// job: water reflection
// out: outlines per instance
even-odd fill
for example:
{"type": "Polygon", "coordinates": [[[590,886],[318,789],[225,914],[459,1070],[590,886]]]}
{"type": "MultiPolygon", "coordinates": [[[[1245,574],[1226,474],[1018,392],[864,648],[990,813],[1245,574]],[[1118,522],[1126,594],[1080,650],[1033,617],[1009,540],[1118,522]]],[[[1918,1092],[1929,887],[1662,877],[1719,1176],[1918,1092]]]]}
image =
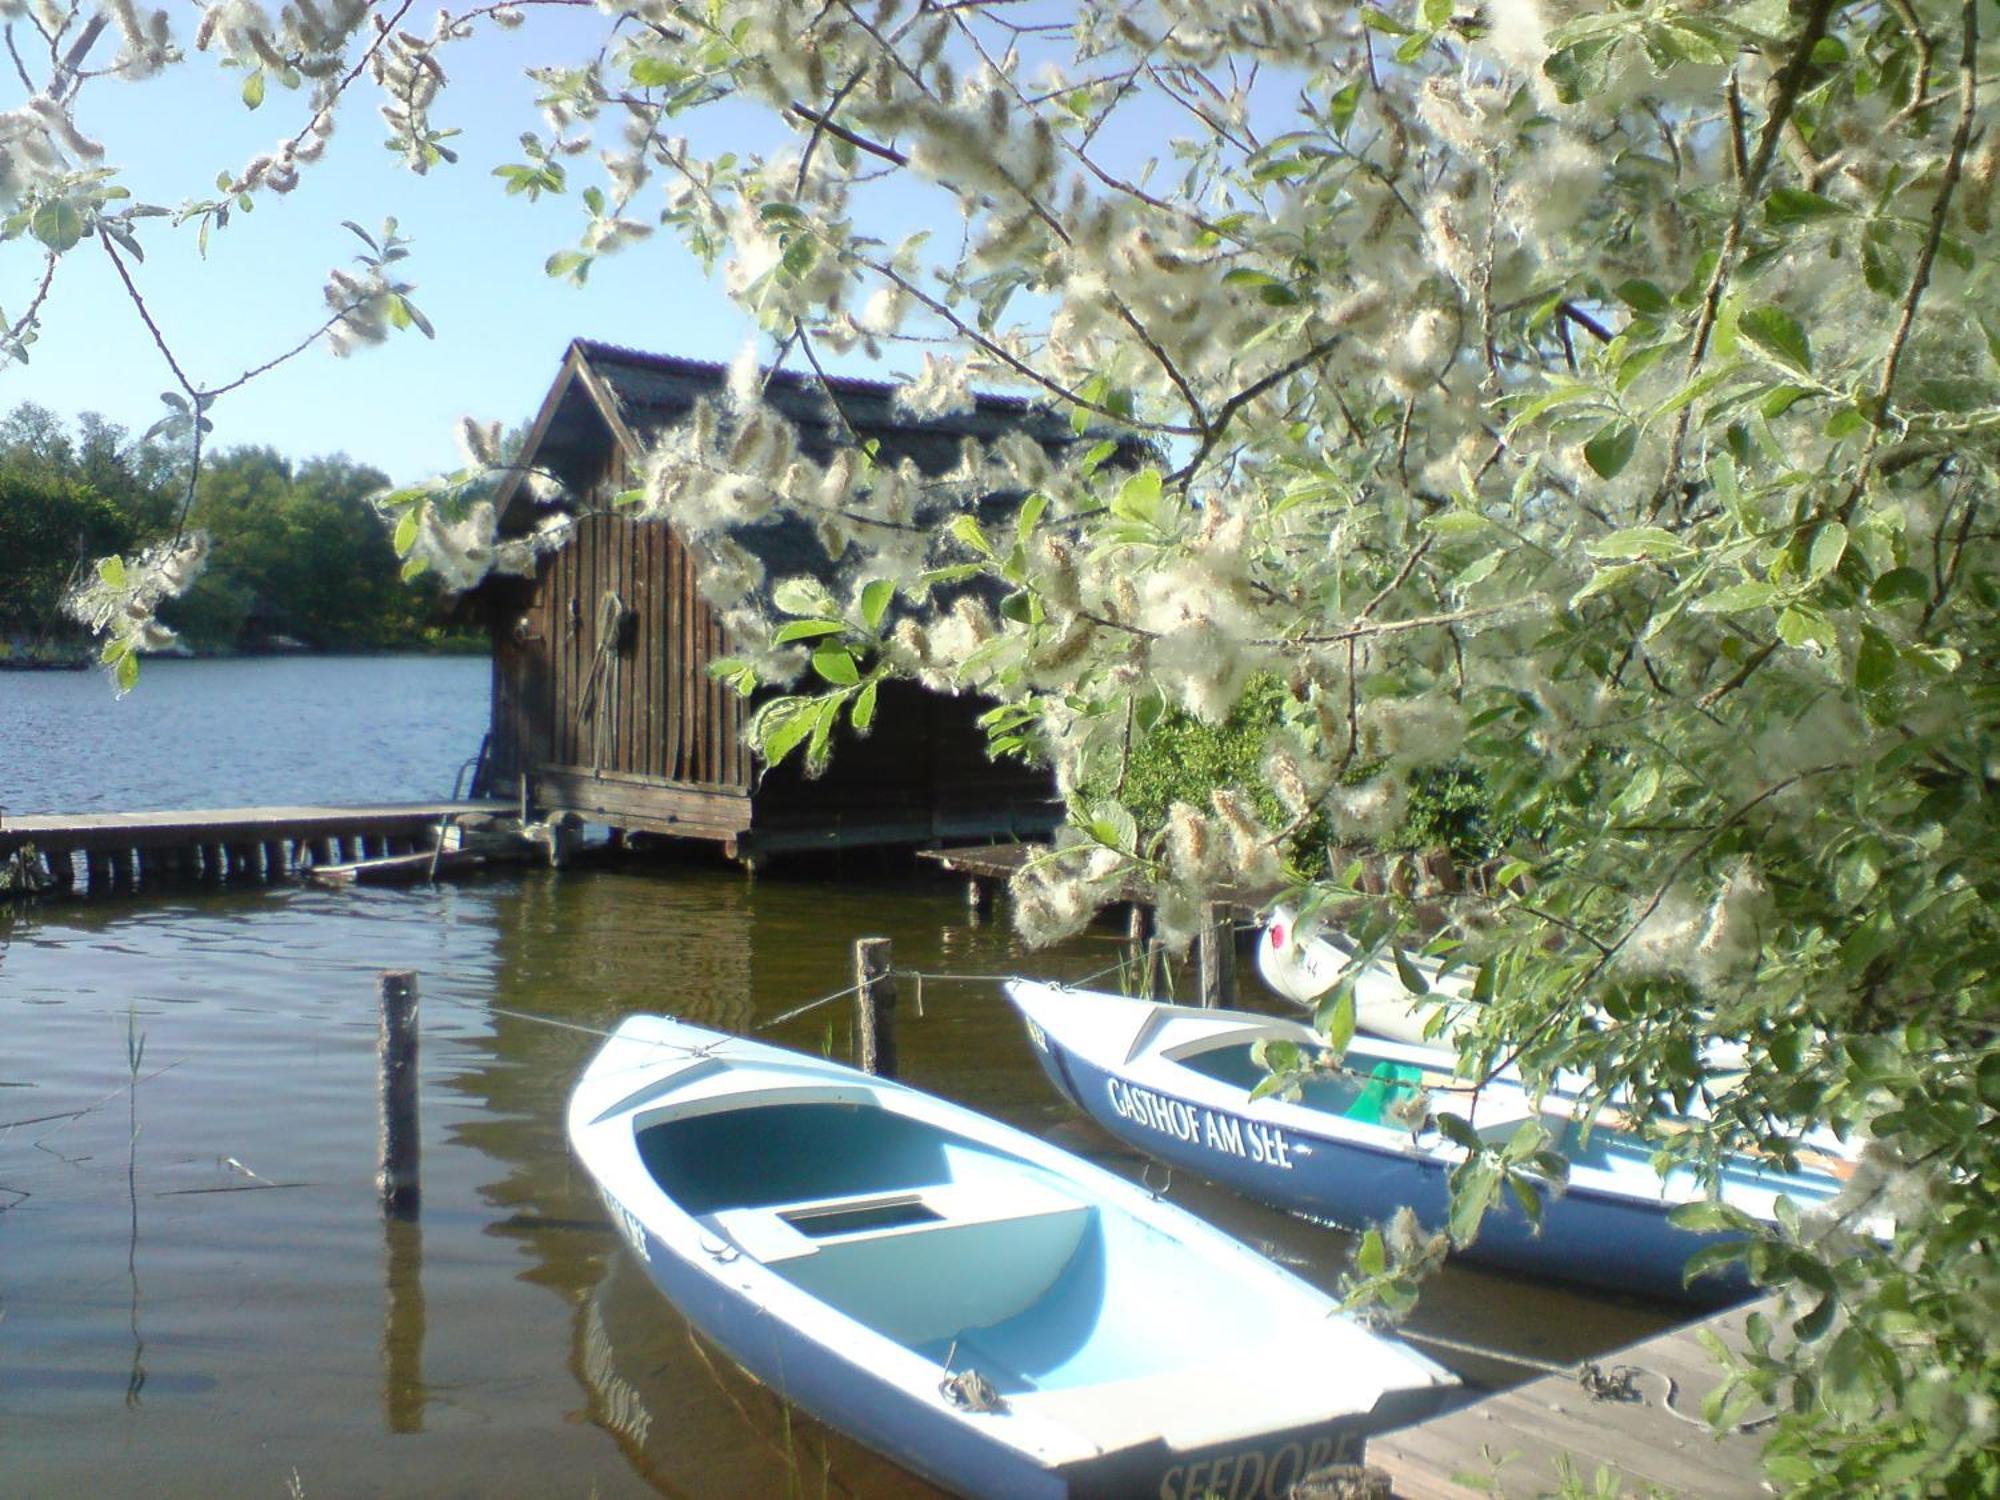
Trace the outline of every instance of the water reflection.
{"type": "Polygon", "coordinates": [[[829,1500],[833,1497],[890,1497],[894,1500],[928,1500],[943,1493],[852,1441],[797,1412],[706,1344],[665,1303],[631,1258],[621,1253],[608,1259],[603,1277],[582,1300],[577,1321],[575,1372],[588,1393],[590,1418],[613,1435],[631,1465],[665,1495],[691,1497],[750,1496],[829,1500]]]}
{"type": "Polygon", "coordinates": [[[423,1432],[426,1395],[423,1372],[426,1316],[423,1286],[423,1232],[420,1220],[385,1215],[383,1223],[384,1249],[384,1318],[381,1342],[384,1420],[388,1430],[396,1435],[423,1432]]]}
{"type": "Polygon", "coordinates": [[[147,1377],[144,1361],[145,1346],[140,1327],[141,1288],[137,1266],[139,1239],[139,1222],[137,1180],[137,1154],[139,1138],[138,1099],[144,1040],[138,1031],[136,1006],[129,1014],[127,1041],[129,1081],[126,1091],[128,1111],[127,1191],[130,1229],[128,1242],[127,1269],[130,1287],[129,1322],[133,1350],[125,1397],[128,1408],[139,1405],[147,1377]]]}

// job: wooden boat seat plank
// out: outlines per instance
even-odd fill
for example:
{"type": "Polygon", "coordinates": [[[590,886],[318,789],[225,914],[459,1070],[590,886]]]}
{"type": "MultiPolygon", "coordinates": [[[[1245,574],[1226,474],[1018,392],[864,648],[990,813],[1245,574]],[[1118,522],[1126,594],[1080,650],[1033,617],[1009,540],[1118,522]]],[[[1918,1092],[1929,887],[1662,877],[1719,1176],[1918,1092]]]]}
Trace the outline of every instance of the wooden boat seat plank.
{"type": "Polygon", "coordinates": [[[1107,1451],[1143,1444],[1157,1437],[1180,1450],[1201,1443],[1228,1443],[1274,1428],[1309,1421],[1350,1398],[1366,1404],[1362,1384],[1351,1393],[1329,1392],[1328,1381],[1338,1379],[1338,1370],[1322,1360],[1290,1379],[1297,1356],[1279,1345],[1264,1345],[1220,1359],[1213,1350],[1181,1367],[1112,1382],[1025,1393],[1008,1398],[1015,1408],[1059,1423],[1107,1451]],[[1310,1401],[1289,1393],[1310,1391],[1310,1401]]]}

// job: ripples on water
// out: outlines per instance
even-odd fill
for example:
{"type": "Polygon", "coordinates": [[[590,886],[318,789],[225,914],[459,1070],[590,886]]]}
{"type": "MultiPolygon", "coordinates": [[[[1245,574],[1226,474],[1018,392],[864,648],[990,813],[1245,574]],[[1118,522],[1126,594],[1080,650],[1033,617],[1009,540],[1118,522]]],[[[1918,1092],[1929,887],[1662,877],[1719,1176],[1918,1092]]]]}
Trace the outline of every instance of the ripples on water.
{"type": "MultiPolygon", "coordinates": [[[[748,880],[730,868],[695,865],[554,873],[530,871],[426,891],[266,889],[46,905],[0,921],[0,1493],[30,1497],[284,1495],[294,1473],[306,1496],[930,1496],[923,1484],[787,1408],[697,1341],[619,1248],[562,1138],[561,1106],[596,1038],[509,1015],[515,1011],[603,1029],[634,1011],[665,1011],[740,1030],[849,983],[854,937],[892,936],[899,964],[936,974],[1085,976],[1116,956],[1102,935],[1029,956],[998,923],[972,924],[954,886],[935,880],[748,880]],[[374,1201],[376,984],[383,968],[416,970],[422,998],[423,1214],[419,1225],[385,1232],[374,1201]],[[127,1061],[142,1040],[136,1089],[127,1061]]],[[[901,1054],[907,1080],[1130,1167],[1053,1097],[992,983],[938,980],[902,989],[901,1054]]],[[[1654,1313],[1458,1273],[1428,1292],[1419,1325],[1566,1360],[1658,1325],[1654,1313]]],[[[1343,1239],[1180,1179],[1171,1193],[1325,1285],[1339,1274],[1343,1239]]],[[[785,1023],[772,1039],[812,1052],[850,1055],[850,1010],[841,1003],[785,1023]]],[[[197,803],[302,800],[311,783],[217,796],[215,767],[179,777],[197,803]]],[[[339,773],[361,798],[426,795],[380,768],[339,773]]]]}
{"type": "Polygon", "coordinates": [[[485,726],[490,666],[484,658],[267,657],[218,660],[148,660],[136,691],[120,699],[98,671],[0,672],[0,809],[16,813],[150,810],[173,808],[443,799],[463,763],[477,755],[485,726]]]}

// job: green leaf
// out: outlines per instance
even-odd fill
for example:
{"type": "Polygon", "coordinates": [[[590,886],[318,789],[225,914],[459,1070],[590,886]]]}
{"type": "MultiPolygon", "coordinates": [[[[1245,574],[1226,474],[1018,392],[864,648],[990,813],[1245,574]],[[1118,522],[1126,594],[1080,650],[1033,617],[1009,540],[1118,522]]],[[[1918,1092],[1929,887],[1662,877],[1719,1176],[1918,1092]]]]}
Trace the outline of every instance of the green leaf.
{"type": "Polygon", "coordinates": [[[118,689],[121,693],[131,691],[140,676],[140,661],[136,651],[128,651],[119,660],[114,673],[118,689]]]}
{"type": "Polygon", "coordinates": [[[1692,555],[1692,549],[1674,533],[1658,527],[1635,527],[1614,532],[1587,545],[1585,550],[1594,558],[1615,558],[1676,559],[1692,555]]]}
{"type": "Polygon", "coordinates": [[[1503,1175],[1506,1187],[1532,1226],[1539,1228],[1542,1218],[1542,1194],[1532,1179],[1512,1172],[1503,1175]]]}
{"type": "Polygon", "coordinates": [[[1931,596],[1932,587],[1930,579],[1918,569],[1906,566],[1890,570],[1877,578],[1870,587],[1869,595],[1871,602],[1879,606],[1890,607],[1928,602],[1931,596]]]}
{"type": "Polygon", "coordinates": [[[435,331],[433,326],[425,315],[405,296],[399,294],[391,299],[392,307],[400,312],[403,322],[397,326],[413,325],[427,338],[435,338],[435,331]]]}
{"type": "Polygon", "coordinates": [[[1343,137],[1356,114],[1361,94],[1361,83],[1358,79],[1351,82],[1333,95],[1329,103],[1329,119],[1336,137],[1343,137]]]}
{"type": "Polygon", "coordinates": [[[822,619],[793,620],[780,628],[772,637],[773,645],[785,645],[801,640],[818,638],[843,632],[845,627],[841,622],[822,619]]]}
{"type": "Polygon", "coordinates": [[[1814,1307],[1792,1324],[1794,1334],[1802,1341],[1810,1342],[1819,1339],[1830,1329],[1838,1306],[1838,1298],[1834,1294],[1821,1297],[1814,1307]]]}
{"type": "Polygon", "coordinates": [[[1848,537],[1847,527],[1835,519],[1824,524],[1815,532],[1809,552],[1808,569],[1809,580],[1816,582],[1833,572],[1846,552],[1848,537]]]}
{"type": "Polygon", "coordinates": [[[1377,8],[1372,6],[1363,6],[1361,14],[1365,24],[1371,29],[1391,35],[1406,36],[1411,34],[1411,28],[1377,8]]]}
{"type": "Polygon", "coordinates": [[[1747,1214],[1727,1204],[1713,1200],[1702,1200],[1679,1205],[1669,1213],[1668,1220],[1674,1227],[1699,1232],[1731,1231],[1745,1233],[1753,1231],[1756,1223],[1747,1214]]]}
{"type": "Polygon", "coordinates": [[[844,646],[828,645],[816,650],[812,658],[813,669],[825,680],[837,686],[852,686],[858,684],[860,675],[853,656],[844,646]]]}
{"type": "Polygon", "coordinates": [[[1741,333],[1769,353],[1796,369],[1809,373],[1812,367],[1810,344],[1804,328],[1790,313],[1774,305],[1767,305],[1742,314],[1739,326],[1741,333]]]}
{"type": "Polygon", "coordinates": [[[1501,1179],[1497,1169],[1491,1162],[1476,1160],[1454,1175],[1447,1228],[1453,1245],[1462,1249],[1475,1240],[1484,1217],[1497,1198],[1501,1179]]]}
{"type": "Polygon", "coordinates": [[[1449,1141],[1469,1151],[1477,1151],[1482,1144],[1477,1134],[1465,1118],[1453,1113],[1442,1113],[1434,1117],[1434,1123],[1441,1134],[1449,1141]]]}
{"type": "Polygon", "coordinates": [[[1768,606],[1779,597],[1780,591],[1771,583],[1760,581],[1747,581],[1725,587],[1700,598],[1688,606],[1689,612],[1695,614],[1731,614],[1768,606]]]}
{"type": "Polygon", "coordinates": [[[1765,202],[1765,219],[1774,227],[1786,227],[1824,217],[1844,215],[1850,212],[1846,205],[1816,192],[1793,187],[1780,187],[1771,192],[1765,202]]]}
{"type": "Polygon", "coordinates": [[[1863,1422],[1878,1411],[1883,1390],[1867,1331],[1851,1323],[1835,1337],[1819,1366],[1819,1389],[1822,1400],[1838,1419],[1851,1423],[1863,1422]]]}
{"type": "Polygon", "coordinates": [[[1778,418],[1802,401],[1822,394],[1814,388],[1791,383],[1774,386],[1758,405],[1759,415],[1768,421],[1778,418]]]}
{"type": "Polygon", "coordinates": [[[251,72],[244,80],[241,91],[242,102],[249,110],[256,110],[264,101],[266,90],[265,73],[261,68],[251,72]]]}
{"type": "Polygon", "coordinates": [[[879,629],[896,592],[896,583],[889,579],[876,579],[867,584],[862,591],[860,603],[863,621],[871,631],[879,629]]]}
{"type": "Polygon", "coordinates": [[[850,709],[850,721],[856,732],[866,732],[872,725],[877,706],[878,684],[877,680],[869,680],[855,696],[850,709]]]}
{"type": "Polygon", "coordinates": [[[759,720],[759,748],[768,765],[777,765],[812,732],[817,718],[815,707],[809,700],[787,699],[774,704],[759,720]],[[763,728],[774,719],[782,720],[773,728],[763,728]]]}
{"type": "Polygon", "coordinates": [[[1571,608],[1588,599],[1620,587],[1645,571],[1643,563],[1622,563],[1598,569],[1587,584],[1573,595],[1569,602],[1571,608]]]}
{"type": "Polygon", "coordinates": [[[788,615],[807,616],[824,619],[833,613],[825,588],[812,579],[795,577],[780,582],[773,591],[773,602],[778,610],[788,615]]]}
{"type": "Polygon", "coordinates": [[[1799,648],[1811,643],[1831,652],[1837,645],[1837,635],[1829,620],[1818,611],[1802,606],[1795,605],[1787,607],[1780,612],[1777,627],[1780,638],[1788,647],[1799,648]]]}
{"type": "Polygon", "coordinates": [[[66,198],[50,199],[35,209],[29,220],[29,228],[34,237],[50,250],[58,254],[64,253],[75,246],[83,236],[86,221],[75,203],[66,198]]]}
{"type": "Polygon", "coordinates": [[[1391,954],[1399,982],[1408,993],[1420,996],[1429,994],[1430,988],[1422,973],[1412,962],[1400,944],[1391,944],[1391,954]]]}
{"type": "Polygon", "coordinates": [[[1344,1055],[1354,1037],[1357,1021],[1354,990],[1352,984],[1344,984],[1337,987],[1335,999],[1330,1011],[1322,1005],[1315,1014],[1315,1025],[1335,1053],[1344,1055]]]}
{"type": "Polygon", "coordinates": [[[1879,630],[1871,626],[1863,626],[1856,652],[1854,679],[1856,687],[1863,692],[1875,692],[1887,687],[1895,678],[1900,658],[1894,643],[1879,630]]]}
{"type": "Polygon", "coordinates": [[[1617,296],[1636,311],[1650,317],[1664,316],[1671,311],[1671,302],[1666,293],[1652,282],[1635,278],[1621,283],[1616,289],[1617,296]]]}
{"type": "Polygon", "coordinates": [[[1485,553],[1450,581],[1448,587],[1455,592],[1467,591],[1494,574],[1508,558],[1509,554],[1503,549],[1495,549],[1485,553]]]}
{"type": "Polygon", "coordinates": [[[128,574],[122,558],[114,555],[100,559],[95,568],[100,579],[107,587],[116,590],[122,590],[128,587],[128,574]]]}
{"type": "Polygon", "coordinates": [[[1642,766],[1627,783],[1613,802],[1613,810],[1622,816],[1630,816],[1644,810],[1657,795],[1662,784],[1662,774],[1659,765],[1650,763],[1642,766]]]}
{"type": "Polygon", "coordinates": [[[1110,507],[1113,515],[1151,525],[1158,525],[1163,478],[1157,468],[1147,468],[1130,475],[1121,486],[1110,507]]]}
{"type": "Polygon", "coordinates": [[[1424,519],[1421,527],[1443,539],[1455,539],[1486,532],[1491,524],[1487,518],[1472,510],[1453,509],[1440,512],[1424,519]]]}
{"type": "Polygon", "coordinates": [[[1365,1232],[1357,1249],[1355,1259],[1357,1268],[1365,1275],[1374,1276],[1384,1274],[1387,1264],[1384,1238],[1379,1230],[1371,1229],[1365,1232]]]}
{"type": "Polygon", "coordinates": [[[670,58],[659,54],[648,54],[632,58],[627,66],[631,82],[641,88],[675,86],[691,76],[688,69],[670,58]]]}
{"type": "Polygon", "coordinates": [[[397,556],[404,557],[409,555],[416,541],[420,527],[419,506],[412,506],[405,511],[398,521],[393,535],[393,547],[397,556]]]}
{"type": "Polygon", "coordinates": [[[970,515],[960,515],[953,520],[947,528],[947,534],[967,547],[985,557],[991,558],[994,554],[993,549],[978,521],[970,515]]]}
{"type": "Polygon", "coordinates": [[[1626,466],[1636,449],[1639,431],[1633,423],[1620,421],[1606,426],[1584,444],[1584,455],[1591,468],[1602,478],[1612,479],[1626,466]]]}

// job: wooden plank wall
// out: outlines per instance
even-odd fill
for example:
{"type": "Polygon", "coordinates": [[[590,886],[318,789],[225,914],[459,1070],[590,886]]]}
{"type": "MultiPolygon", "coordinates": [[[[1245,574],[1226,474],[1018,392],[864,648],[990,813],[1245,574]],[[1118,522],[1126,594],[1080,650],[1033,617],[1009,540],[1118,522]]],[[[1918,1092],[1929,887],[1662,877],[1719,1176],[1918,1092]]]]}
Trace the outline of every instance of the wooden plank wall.
{"type": "MultiPolygon", "coordinates": [[[[698,594],[694,557],[668,525],[602,512],[579,520],[571,542],[543,563],[520,642],[508,626],[496,629],[494,703],[496,766],[503,777],[547,765],[647,777],[678,785],[747,790],[753,774],[742,701],[706,672],[710,662],[728,653],[724,630],[698,594]],[[600,641],[607,596],[614,593],[633,617],[623,643],[600,641]]],[[[623,482],[616,465],[593,490],[592,501],[606,505],[623,482]]]]}

